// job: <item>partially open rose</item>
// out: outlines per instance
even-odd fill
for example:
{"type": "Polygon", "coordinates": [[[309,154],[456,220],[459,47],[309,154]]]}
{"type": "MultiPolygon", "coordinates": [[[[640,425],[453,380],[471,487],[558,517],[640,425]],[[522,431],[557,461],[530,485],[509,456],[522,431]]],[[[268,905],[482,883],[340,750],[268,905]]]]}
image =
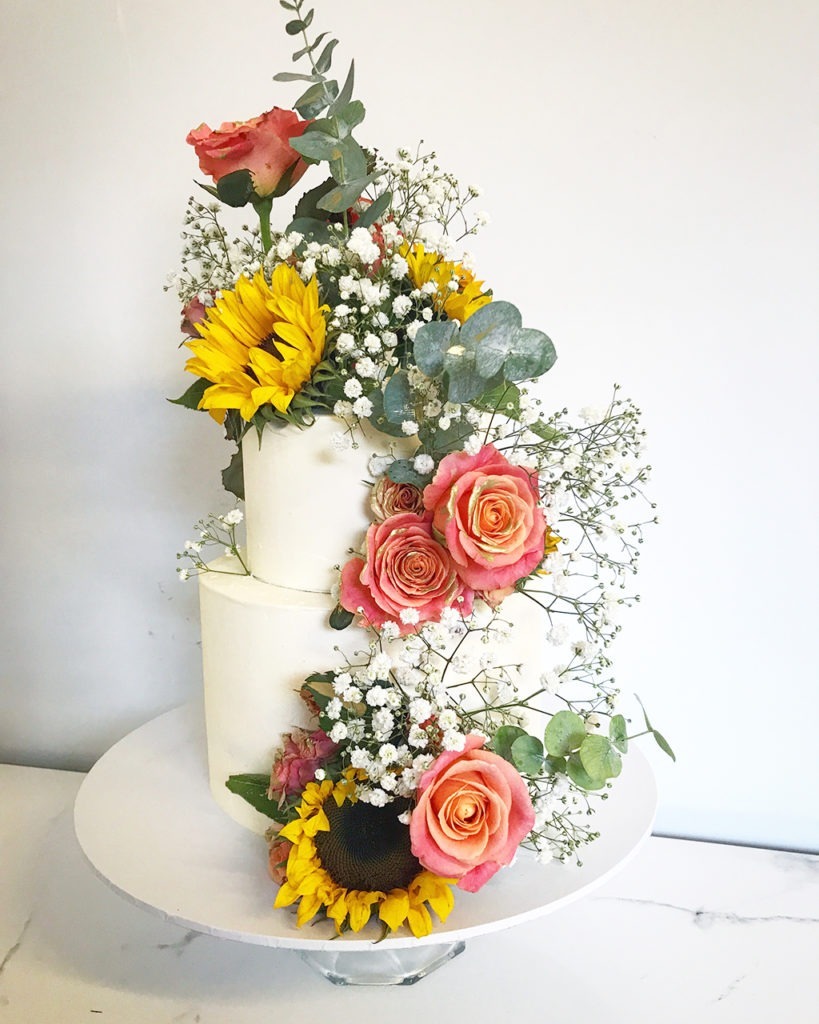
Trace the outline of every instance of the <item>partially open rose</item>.
{"type": "Polygon", "coordinates": [[[366,560],[354,557],[342,569],[340,603],[348,611],[362,614],[363,624],[380,627],[387,621],[394,621],[400,626],[402,634],[414,631],[416,623],[440,620],[441,611],[456,605],[466,614],[471,613],[473,594],[458,577],[449,554],[432,536],[431,514],[420,516],[414,513],[400,513],[368,528],[366,540],[366,560]],[[408,616],[402,619],[402,612],[409,612],[408,616]]]}
{"type": "Polygon", "coordinates": [[[459,575],[475,591],[495,592],[501,598],[503,589],[511,587],[538,566],[544,557],[545,517],[539,506],[536,477],[526,469],[513,465],[492,445],[484,445],[476,455],[459,452],[449,454],[441,462],[433,480],[424,490],[424,505],[433,515],[434,528],[451,554],[459,575]]]}
{"type": "Polygon", "coordinates": [[[194,146],[201,171],[217,182],[223,177],[238,170],[250,171],[255,192],[260,197],[283,194],[298,181],[307,169],[307,164],[289,144],[289,139],[301,135],[310,122],[301,120],[295,112],[279,108],[273,109],[245,122],[226,122],[214,131],[204,124],[189,132],[186,141],[194,146]]]}
{"type": "Polygon", "coordinates": [[[373,488],[370,501],[371,508],[377,520],[383,521],[393,515],[406,512],[413,512],[421,515],[424,511],[422,492],[419,488],[410,483],[397,483],[384,474],[378,480],[373,488]]]}
{"type": "Polygon", "coordinates": [[[463,752],[443,752],[422,776],[418,786],[418,802],[410,821],[411,852],[427,870],[444,877],[459,878],[458,887],[475,893],[502,867],[511,862],[520,843],[534,826],[535,815],[526,784],[514,767],[498,755],[482,749],[485,739],[472,734],[467,736],[463,752]]]}

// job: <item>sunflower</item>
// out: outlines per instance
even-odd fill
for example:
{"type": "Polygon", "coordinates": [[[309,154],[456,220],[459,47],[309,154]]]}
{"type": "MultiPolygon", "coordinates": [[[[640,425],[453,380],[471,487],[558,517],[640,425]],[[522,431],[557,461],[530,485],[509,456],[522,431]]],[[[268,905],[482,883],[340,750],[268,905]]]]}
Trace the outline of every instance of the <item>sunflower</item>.
{"type": "Polygon", "coordinates": [[[421,243],[411,246],[405,243],[399,252],[408,262],[408,274],[414,286],[418,288],[431,281],[437,287],[433,301],[437,312],[442,312],[450,319],[456,319],[462,323],[477,310],[491,301],[491,296],[482,291],[483,282],[477,281],[472,273],[461,264],[445,260],[435,251],[427,252],[421,243]],[[453,282],[458,286],[454,289],[450,287],[453,282]]]}
{"type": "Polygon", "coordinates": [[[287,860],[286,877],[279,890],[274,907],[286,907],[298,902],[297,923],[300,928],[322,910],[333,921],[339,935],[347,928],[357,933],[367,924],[377,906],[378,917],[391,932],[406,922],[416,937],[429,935],[433,928],[429,907],[445,922],[455,902],[450,886],[457,880],[442,878],[423,869],[411,853],[408,829],[398,821],[398,802],[380,808],[356,800],[353,772],[342,780],[307,783],[296,811],[299,817],[282,828],[277,836],[293,843],[287,860]]]}
{"type": "Polygon", "coordinates": [[[223,292],[196,327],[200,337],[185,344],[193,354],[185,369],[210,382],[198,404],[221,423],[227,409],[237,409],[244,420],[250,421],[261,405],[268,403],[281,413],[286,412],[294,396],[309,379],[324,353],[326,330],[325,312],[330,308],[319,304],[317,283],[315,277],[305,286],[295,269],[284,263],[275,268],[269,286],[261,268],[252,279],[241,276],[233,290],[223,292]]]}

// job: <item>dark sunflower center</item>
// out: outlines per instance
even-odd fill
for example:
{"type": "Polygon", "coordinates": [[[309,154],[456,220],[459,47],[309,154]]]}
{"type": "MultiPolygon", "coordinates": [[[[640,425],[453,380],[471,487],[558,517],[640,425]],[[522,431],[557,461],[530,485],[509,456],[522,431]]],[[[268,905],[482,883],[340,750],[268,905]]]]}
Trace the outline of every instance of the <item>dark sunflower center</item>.
{"type": "Polygon", "coordinates": [[[353,804],[346,800],[339,808],[332,796],[322,805],[330,825],[330,832],[319,832],[315,839],[317,850],[323,866],[336,884],[351,890],[378,890],[387,892],[395,888],[406,888],[423,868],[411,853],[408,827],[398,821],[398,815],[409,808],[409,802],[399,800],[380,808],[359,801],[353,804]]]}
{"type": "Polygon", "coordinates": [[[284,357],[282,350],[282,346],[291,347],[272,331],[260,342],[259,347],[270,354],[279,361],[283,361],[284,357]]]}

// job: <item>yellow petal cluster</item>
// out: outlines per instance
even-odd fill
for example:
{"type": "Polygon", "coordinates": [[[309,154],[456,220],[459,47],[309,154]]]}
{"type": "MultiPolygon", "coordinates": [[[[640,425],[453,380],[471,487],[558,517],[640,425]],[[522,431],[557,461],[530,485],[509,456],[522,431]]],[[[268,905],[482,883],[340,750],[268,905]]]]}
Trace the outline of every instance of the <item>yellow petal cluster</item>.
{"type": "Polygon", "coordinates": [[[241,276],[234,289],[223,291],[206,313],[205,319],[196,325],[200,337],[185,344],[193,354],[185,369],[210,382],[199,404],[221,423],[227,409],[237,409],[244,420],[250,421],[261,406],[269,403],[280,412],[286,412],[294,396],[310,378],[314,369],[323,357],[326,337],[325,313],[330,307],[319,304],[318,287],[315,277],[306,286],[295,269],[284,263],[275,268],[269,286],[261,268],[252,279],[241,276]]]}
{"type": "Polygon", "coordinates": [[[427,252],[422,244],[418,243],[411,247],[406,243],[400,248],[400,254],[407,260],[409,277],[415,287],[419,288],[431,281],[436,285],[436,291],[433,300],[436,311],[462,323],[477,310],[491,301],[491,296],[482,291],[483,282],[476,280],[473,274],[459,263],[444,260],[435,250],[427,252]],[[458,285],[454,291],[450,286],[453,281],[458,285]]]}
{"type": "Polygon", "coordinates": [[[443,923],[455,905],[451,887],[457,880],[443,878],[426,871],[420,871],[407,888],[397,888],[389,892],[350,890],[336,883],[322,865],[315,841],[318,832],[330,830],[330,824],[322,806],[331,795],[339,807],[347,800],[356,801],[354,773],[347,773],[347,777],[339,782],[308,783],[303,792],[297,818],[281,829],[279,836],[293,843],[288,859],[285,880],[280,888],[274,905],[277,909],[298,903],[296,924],[300,927],[308,922],[323,908],[328,918],[332,919],[339,934],[347,927],[357,933],[367,924],[377,906],[379,919],[393,932],[406,923],[416,937],[428,936],[433,928],[430,907],[443,923]]]}

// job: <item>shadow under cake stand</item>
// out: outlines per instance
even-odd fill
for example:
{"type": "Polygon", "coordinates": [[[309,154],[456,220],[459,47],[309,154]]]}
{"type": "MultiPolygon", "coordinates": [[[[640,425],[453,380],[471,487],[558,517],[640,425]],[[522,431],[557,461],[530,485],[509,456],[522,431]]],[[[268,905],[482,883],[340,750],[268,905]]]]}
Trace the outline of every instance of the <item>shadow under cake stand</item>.
{"type": "Polygon", "coordinates": [[[640,750],[632,750],[624,760],[623,773],[589,822],[602,836],[582,850],[583,865],[538,862],[534,855],[522,850],[513,866],[502,871],[477,894],[456,893],[456,906],[445,924],[439,923],[431,935],[418,940],[409,933],[392,935],[377,944],[381,928],[373,921],[363,932],[335,937],[333,923],[325,920],[307,930],[297,929],[294,914],[272,908],[276,890],[267,873],[264,841],[230,819],[212,800],[207,780],[206,749],[202,710],[187,704],[148,722],[119,741],[97,762],[80,787],[74,810],[75,831],[81,848],[97,874],[125,898],[171,922],[213,936],[266,946],[300,950],[302,957],[328,979],[339,984],[407,984],[418,980],[462,951],[468,937],[501,930],[561,908],[599,886],[628,861],[651,832],[658,797],[652,771],[640,750]]]}

